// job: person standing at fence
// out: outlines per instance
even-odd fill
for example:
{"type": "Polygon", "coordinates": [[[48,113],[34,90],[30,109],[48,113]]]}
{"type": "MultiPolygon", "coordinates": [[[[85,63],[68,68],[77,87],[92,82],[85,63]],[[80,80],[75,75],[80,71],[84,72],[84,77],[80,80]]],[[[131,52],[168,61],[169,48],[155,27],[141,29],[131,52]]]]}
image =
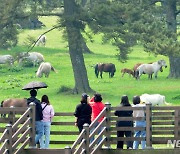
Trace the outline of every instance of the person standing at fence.
{"type": "MultiPolygon", "coordinates": [[[[122,111],[116,110],[114,114],[119,117],[132,117],[133,110],[132,112],[132,110],[126,111],[122,111]]],[[[131,121],[117,121],[117,125],[116,123],[117,128],[120,127],[133,127],[133,122],[131,121]]],[[[128,96],[124,95],[121,98],[120,108],[121,107],[131,107],[130,103],[129,102],[128,96]]],[[[131,137],[132,135],[132,131],[129,131],[124,130],[120,131],[117,131],[117,137],[124,137],[124,135],[127,137],[131,137]]],[[[117,149],[123,149],[123,147],[124,141],[118,141],[117,144],[117,149]]],[[[131,141],[127,141],[127,149],[132,149],[133,145],[133,142],[131,141]]]]}
{"type": "Polygon", "coordinates": [[[41,105],[40,100],[39,101],[36,97],[37,95],[37,91],[35,89],[31,89],[33,90],[30,90],[30,98],[27,99],[27,102],[28,106],[31,102],[35,103],[36,107],[35,108],[35,132],[36,134],[35,139],[35,143],[36,145],[39,141],[39,140],[43,135],[43,124],[41,120],[43,119],[42,109],[41,105]]]}
{"type": "Polygon", "coordinates": [[[75,124],[78,128],[80,133],[82,131],[83,127],[84,124],[87,123],[90,125],[91,123],[91,119],[92,109],[90,105],[89,104],[88,99],[89,101],[89,96],[85,93],[83,93],[81,99],[80,104],[77,105],[75,110],[74,115],[76,117],[75,124]]]}
{"type": "Polygon", "coordinates": [[[43,135],[40,140],[40,148],[45,149],[49,148],[50,136],[50,131],[52,119],[54,116],[54,109],[52,105],[50,103],[49,99],[47,95],[43,95],[41,99],[41,104],[43,112],[43,121],[42,119],[43,125],[43,135]]]}
{"type": "MultiPolygon", "coordinates": [[[[146,127],[145,115],[144,110],[133,110],[133,117],[141,117],[142,119],[141,121],[137,121],[137,119],[134,123],[134,127],[146,127]]],[[[140,97],[138,96],[134,96],[133,99],[133,105],[134,103],[133,107],[141,107],[145,106],[144,104],[140,104],[140,97]]],[[[144,130],[139,130],[135,131],[134,137],[146,137],[146,131],[144,130]]],[[[138,149],[139,145],[139,141],[134,141],[133,144],[133,149],[138,149]]],[[[146,145],[146,141],[144,139],[143,141],[142,139],[141,144],[142,149],[145,149],[146,145]]]]}
{"type": "MultiPolygon", "coordinates": [[[[93,95],[95,96],[90,100],[90,104],[92,108],[92,114],[91,121],[93,122],[96,118],[101,112],[104,108],[105,106],[105,104],[101,101],[103,100],[101,94],[97,94],[99,93],[93,95]]],[[[98,121],[96,125],[94,126],[96,127],[98,126],[101,121],[102,121],[104,117],[101,117],[98,121]]],[[[91,138],[90,141],[91,142],[95,139],[93,138],[91,138]]],[[[100,133],[100,132],[102,128],[100,128],[98,132],[100,133]]],[[[95,128],[94,128],[90,131],[92,132],[95,128]]],[[[99,143],[102,138],[99,138],[101,139],[98,141],[99,143]]]]}

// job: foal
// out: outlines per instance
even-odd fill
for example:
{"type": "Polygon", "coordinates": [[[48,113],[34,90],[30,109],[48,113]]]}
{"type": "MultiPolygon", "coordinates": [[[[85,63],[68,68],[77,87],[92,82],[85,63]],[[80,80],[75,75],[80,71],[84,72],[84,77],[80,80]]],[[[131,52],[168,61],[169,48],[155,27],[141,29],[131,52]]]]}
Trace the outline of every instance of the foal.
{"type": "Polygon", "coordinates": [[[123,77],[125,73],[128,73],[130,77],[132,75],[134,78],[134,72],[130,69],[126,68],[122,68],[124,69],[121,69],[122,77],[123,77]]]}

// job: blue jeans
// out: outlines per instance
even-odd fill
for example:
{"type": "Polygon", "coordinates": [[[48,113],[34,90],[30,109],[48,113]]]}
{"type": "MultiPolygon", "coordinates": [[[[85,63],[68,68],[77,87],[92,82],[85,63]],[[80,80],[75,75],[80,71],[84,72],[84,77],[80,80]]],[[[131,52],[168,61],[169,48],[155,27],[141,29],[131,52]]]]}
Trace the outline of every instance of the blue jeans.
{"type": "MultiPolygon", "coordinates": [[[[142,130],[144,131],[139,130],[141,131],[137,130],[139,131],[135,131],[134,137],[146,137],[146,131],[142,130]]],[[[146,127],[146,121],[135,121],[134,126],[135,127],[146,127]]],[[[139,145],[139,141],[134,141],[133,144],[133,149],[138,149],[139,145]]],[[[141,145],[142,149],[145,149],[146,145],[146,141],[141,141],[141,145]]]]}
{"type": "Polygon", "coordinates": [[[43,122],[43,134],[44,134],[40,139],[40,148],[44,148],[45,149],[49,148],[50,136],[50,134],[51,122],[43,122]]]}
{"type": "MultiPolygon", "coordinates": [[[[99,123],[98,121],[96,125],[95,123],[95,125],[90,131],[91,134],[99,124],[99,123]]],[[[102,131],[103,127],[99,127],[101,128],[98,130],[98,134],[102,131]]],[[[90,139],[90,143],[92,143],[94,139],[94,137],[93,137],[90,139]]],[[[98,141],[98,144],[101,142],[102,138],[101,136],[98,141]]]]}
{"type": "Polygon", "coordinates": [[[41,121],[36,121],[35,124],[35,134],[36,132],[35,140],[35,144],[37,144],[39,140],[43,135],[43,122],[41,121]]]}

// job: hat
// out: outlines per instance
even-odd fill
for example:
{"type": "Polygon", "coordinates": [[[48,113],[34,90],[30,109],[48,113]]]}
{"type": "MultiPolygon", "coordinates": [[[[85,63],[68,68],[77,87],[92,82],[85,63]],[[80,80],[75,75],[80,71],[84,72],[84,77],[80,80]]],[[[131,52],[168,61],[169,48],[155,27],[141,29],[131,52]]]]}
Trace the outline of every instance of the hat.
{"type": "Polygon", "coordinates": [[[83,93],[82,96],[83,98],[87,99],[87,97],[90,97],[85,93],[83,93]]]}

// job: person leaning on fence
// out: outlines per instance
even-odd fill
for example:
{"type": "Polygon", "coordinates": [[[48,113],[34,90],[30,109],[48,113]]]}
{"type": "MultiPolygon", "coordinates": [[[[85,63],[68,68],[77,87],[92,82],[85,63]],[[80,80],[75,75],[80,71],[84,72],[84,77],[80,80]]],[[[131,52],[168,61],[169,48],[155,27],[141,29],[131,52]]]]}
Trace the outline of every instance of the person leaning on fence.
{"type": "MultiPolygon", "coordinates": [[[[116,110],[114,114],[119,117],[132,117],[133,110],[132,112],[132,110],[126,111],[122,111],[116,110]]],[[[116,123],[117,128],[120,127],[133,127],[133,122],[131,121],[117,121],[117,125],[116,123]]],[[[129,102],[128,96],[125,95],[121,97],[121,100],[120,107],[129,107],[131,106],[129,102]]],[[[132,135],[132,131],[129,131],[123,130],[121,131],[117,131],[117,137],[124,137],[124,135],[127,137],[131,137],[132,135]]],[[[117,144],[117,148],[119,149],[123,149],[123,147],[124,141],[118,141],[117,144]]],[[[133,142],[131,141],[127,141],[127,149],[132,149],[133,142]]]]}
{"type": "Polygon", "coordinates": [[[36,107],[35,108],[35,132],[36,134],[35,139],[35,143],[36,145],[39,141],[39,140],[43,135],[43,124],[41,120],[43,119],[42,109],[40,101],[36,98],[37,94],[37,91],[34,89],[33,88],[30,92],[30,98],[27,99],[27,102],[28,106],[31,102],[35,103],[36,107]]]}
{"type": "Polygon", "coordinates": [[[91,123],[91,119],[92,109],[88,102],[89,96],[85,93],[83,93],[81,99],[80,104],[77,105],[75,110],[74,115],[76,117],[75,124],[78,128],[80,133],[82,131],[83,127],[84,124],[87,123],[90,125],[91,123]]]}
{"type": "MultiPolygon", "coordinates": [[[[146,127],[145,115],[144,110],[133,110],[133,117],[141,117],[142,119],[141,121],[137,121],[137,119],[134,123],[134,127],[146,127]]],[[[138,96],[134,96],[133,99],[133,105],[134,103],[133,107],[142,107],[146,106],[144,104],[140,104],[140,97],[138,96]]],[[[146,131],[144,130],[139,130],[135,131],[134,137],[146,137],[146,131]]],[[[138,149],[139,145],[139,141],[134,141],[133,144],[133,149],[138,149]]],[[[146,141],[144,139],[143,141],[142,139],[141,144],[142,149],[145,149],[146,145],[146,141]]]]}
{"type": "Polygon", "coordinates": [[[46,149],[49,148],[50,136],[50,131],[52,118],[54,117],[54,109],[52,105],[50,104],[49,99],[47,95],[43,95],[41,99],[41,104],[43,112],[43,121],[42,119],[43,125],[43,135],[40,140],[40,148],[46,149]]]}
{"type": "MultiPolygon", "coordinates": [[[[102,98],[101,94],[97,94],[99,93],[93,95],[95,96],[91,99],[90,100],[90,105],[92,108],[92,114],[91,121],[93,122],[103,109],[104,109],[105,105],[102,101],[102,98]]],[[[98,126],[101,121],[102,121],[104,117],[101,117],[98,121],[96,125],[94,126],[96,127],[98,126]]],[[[95,139],[93,138],[89,140],[91,141],[89,142],[91,142],[95,139]]],[[[96,128],[92,128],[94,129],[90,130],[91,132],[96,128]]],[[[100,131],[99,129],[98,133],[100,132],[102,128],[100,128],[100,131]]],[[[100,142],[101,138],[100,139],[98,142],[100,142]]]]}

